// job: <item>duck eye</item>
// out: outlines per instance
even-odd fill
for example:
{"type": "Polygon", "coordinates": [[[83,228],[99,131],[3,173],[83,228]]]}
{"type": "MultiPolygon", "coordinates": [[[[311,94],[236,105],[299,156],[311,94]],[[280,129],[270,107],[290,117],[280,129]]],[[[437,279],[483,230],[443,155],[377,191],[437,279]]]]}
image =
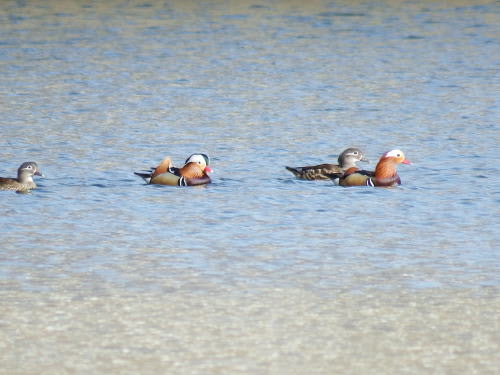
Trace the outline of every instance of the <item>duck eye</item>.
{"type": "Polygon", "coordinates": [[[358,152],[356,151],[354,151],[354,155],[358,155],[358,152]]]}
{"type": "Polygon", "coordinates": [[[397,156],[398,157],[400,157],[402,155],[398,153],[397,156]]]}

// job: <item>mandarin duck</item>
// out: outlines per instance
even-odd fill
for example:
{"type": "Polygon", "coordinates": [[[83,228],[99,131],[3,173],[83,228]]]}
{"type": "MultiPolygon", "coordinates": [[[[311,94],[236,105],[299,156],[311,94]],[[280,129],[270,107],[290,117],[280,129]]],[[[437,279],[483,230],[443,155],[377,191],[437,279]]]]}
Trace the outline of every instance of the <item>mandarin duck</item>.
{"type": "Polygon", "coordinates": [[[354,167],[349,168],[339,180],[338,183],[341,186],[357,186],[388,187],[402,184],[401,180],[397,173],[396,165],[400,163],[407,164],[412,164],[407,160],[406,160],[403,152],[397,149],[386,152],[382,155],[374,171],[359,170],[358,168],[354,167]]]}
{"type": "Polygon", "coordinates": [[[6,178],[0,177],[0,190],[7,190],[25,193],[37,187],[33,179],[34,174],[35,175],[43,177],[43,176],[36,162],[24,162],[18,169],[17,178],[6,178]]]}
{"type": "Polygon", "coordinates": [[[133,173],[141,177],[149,184],[155,184],[177,186],[192,186],[208,184],[212,181],[207,173],[212,172],[212,170],[209,166],[210,160],[206,154],[193,154],[187,158],[183,167],[179,168],[173,167],[170,157],[165,158],[157,167],[151,168],[151,170],[143,172],[135,172],[133,173]]]}
{"type": "Polygon", "coordinates": [[[339,178],[348,169],[356,166],[356,162],[360,161],[364,162],[368,162],[359,148],[348,148],[341,153],[338,158],[338,164],[323,164],[311,166],[297,167],[290,167],[286,166],[285,168],[294,174],[297,178],[308,180],[325,180],[339,178]]]}

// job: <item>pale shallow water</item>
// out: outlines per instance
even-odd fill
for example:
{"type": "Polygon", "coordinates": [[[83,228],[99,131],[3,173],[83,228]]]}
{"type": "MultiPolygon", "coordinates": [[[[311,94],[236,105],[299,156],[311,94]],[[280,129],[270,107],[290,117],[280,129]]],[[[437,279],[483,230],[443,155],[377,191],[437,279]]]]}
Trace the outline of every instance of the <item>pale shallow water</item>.
{"type": "Polygon", "coordinates": [[[201,5],[194,2],[6,2],[1,3],[0,72],[1,129],[0,176],[13,175],[21,162],[36,159],[46,176],[30,195],[0,192],[4,212],[0,219],[0,368],[2,373],[260,373],[265,374],[388,373],[496,373],[499,367],[500,317],[498,241],[499,189],[498,117],[499,3],[443,2],[212,2],[201,5]],[[331,161],[347,146],[361,146],[374,165],[383,151],[400,147],[414,164],[398,168],[404,185],[396,189],[339,188],[328,182],[307,182],[294,179],[283,167],[331,161]],[[147,186],[132,172],[153,165],[169,154],[179,164],[192,152],[208,152],[212,158],[214,184],[199,188],[147,186]]]}

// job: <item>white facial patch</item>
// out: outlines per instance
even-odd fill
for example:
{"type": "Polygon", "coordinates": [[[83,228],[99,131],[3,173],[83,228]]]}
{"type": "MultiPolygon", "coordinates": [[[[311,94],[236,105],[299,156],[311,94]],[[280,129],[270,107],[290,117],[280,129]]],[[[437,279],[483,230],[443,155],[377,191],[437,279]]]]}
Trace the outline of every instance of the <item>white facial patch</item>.
{"type": "Polygon", "coordinates": [[[386,152],[384,156],[387,157],[397,157],[395,158],[403,157],[404,159],[404,155],[402,151],[395,149],[397,150],[393,150],[386,152]]]}
{"type": "Polygon", "coordinates": [[[199,164],[200,165],[205,166],[206,163],[204,158],[202,155],[196,154],[194,155],[193,155],[187,160],[188,164],[190,162],[194,162],[199,164]]]}

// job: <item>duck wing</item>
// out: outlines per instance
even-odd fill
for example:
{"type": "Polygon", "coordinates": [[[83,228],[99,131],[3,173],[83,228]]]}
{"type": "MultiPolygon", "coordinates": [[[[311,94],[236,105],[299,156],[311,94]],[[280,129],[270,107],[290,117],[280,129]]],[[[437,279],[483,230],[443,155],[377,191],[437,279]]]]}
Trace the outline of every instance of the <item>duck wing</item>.
{"type": "Polygon", "coordinates": [[[0,177],[0,190],[8,191],[18,191],[27,190],[27,187],[20,183],[17,179],[0,177]]]}
{"type": "Polygon", "coordinates": [[[167,172],[172,166],[172,162],[170,157],[167,157],[163,159],[158,166],[154,168],[154,170],[151,176],[152,178],[160,174],[167,172]]]}
{"type": "Polygon", "coordinates": [[[307,180],[327,180],[333,178],[338,177],[343,173],[343,169],[339,165],[333,164],[321,164],[312,166],[296,167],[292,167],[286,166],[284,167],[296,176],[296,177],[307,180]]]}
{"type": "Polygon", "coordinates": [[[375,175],[375,171],[361,170],[357,170],[355,173],[370,177],[374,177],[375,175]]]}

